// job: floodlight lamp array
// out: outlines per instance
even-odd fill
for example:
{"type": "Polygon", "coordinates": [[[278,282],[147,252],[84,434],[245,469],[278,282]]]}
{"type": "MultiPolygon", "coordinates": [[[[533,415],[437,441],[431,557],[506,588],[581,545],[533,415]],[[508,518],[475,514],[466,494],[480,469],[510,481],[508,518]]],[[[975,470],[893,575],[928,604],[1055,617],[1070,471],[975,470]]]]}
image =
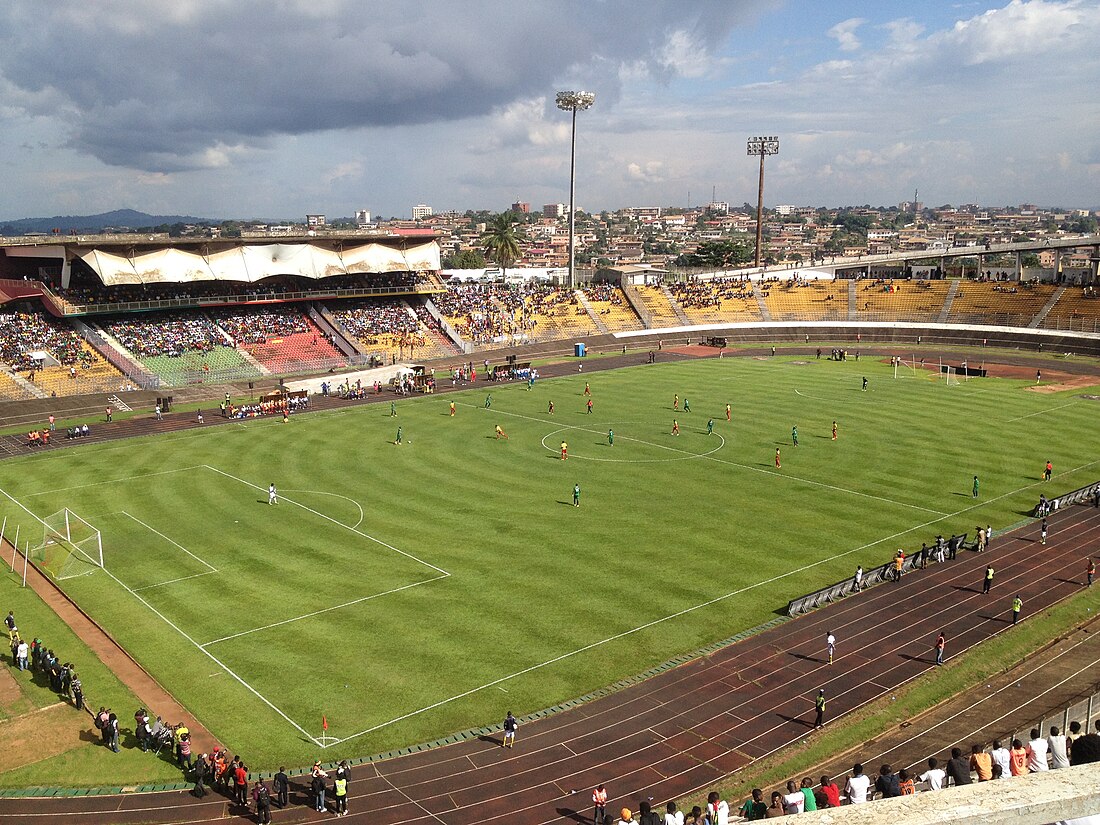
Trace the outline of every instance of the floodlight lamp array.
{"type": "Polygon", "coordinates": [[[747,144],[747,154],[752,156],[763,155],[774,155],[779,153],[779,140],[778,136],[755,136],[749,138],[747,144]]]}
{"type": "Polygon", "coordinates": [[[566,111],[586,110],[594,104],[595,98],[595,93],[586,91],[561,91],[556,94],[556,104],[559,109],[566,111]]]}

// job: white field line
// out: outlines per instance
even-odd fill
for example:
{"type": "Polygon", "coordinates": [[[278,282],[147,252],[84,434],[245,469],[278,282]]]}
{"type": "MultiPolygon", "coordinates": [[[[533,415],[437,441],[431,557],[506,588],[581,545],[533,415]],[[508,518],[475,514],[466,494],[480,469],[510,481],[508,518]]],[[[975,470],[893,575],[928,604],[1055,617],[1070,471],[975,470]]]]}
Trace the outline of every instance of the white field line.
{"type": "MultiPolygon", "coordinates": [[[[102,568],[118,585],[128,592],[154,614],[231,676],[247,690],[281,717],[309,740],[319,745],[317,739],[276,706],[220,660],[200,645],[184,631],[123,582],[109,570],[102,568]]],[[[0,493],[11,501],[40,523],[46,524],[24,505],[1,488],[0,493]]]]}
{"type": "Polygon", "coordinates": [[[135,475],[121,479],[108,479],[86,484],[35,492],[26,494],[23,498],[31,498],[54,493],[102,486],[110,484],[123,483],[142,478],[146,478],[182,472],[202,468],[203,465],[194,465],[175,469],[135,475]]]}
{"type": "Polygon", "coordinates": [[[366,596],[290,618],[279,621],[263,626],[236,633],[202,643],[200,647],[205,647],[222,642],[259,632],[355,605],[445,578],[450,574],[443,574],[423,580],[404,585],[382,592],[366,596]]]}
{"type": "Polygon", "coordinates": [[[1067,407],[1076,405],[1078,402],[1074,401],[1056,407],[1050,408],[1029,414],[1006,420],[1006,423],[1013,422],[1048,413],[1067,407]]]}
{"type": "Polygon", "coordinates": [[[168,542],[209,569],[208,572],[215,573],[219,570],[178,543],[135,516],[126,511],[120,511],[126,516],[156,535],[168,542]]]}
{"type": "Polygon", "coordinates": [[[159,582],[154,584],[133,588],[132,592],[136,593],[146,590],[157,588],[187,580],[214,574],[219,571],[214,570],[208,570],[208,571],[159,582]]]}
{"type": "Polygon", "coordinates": [[[356,506],[359,512],[359,519],[355,524],[350,526],[352,529],[357,528],[365,519],[365,513],[363,507],[356,501],[350,497],[339,494],[328,492],[313,490],[288,490],[285,492],[300,492],[317,495],[325,495],[340,498],[349,502],[356,506]]]}
{"type": "MultiPolygon", "coordinates": [[[[935,510],[845,488],[801,477],[787,473],[777,472],[715,457],[709,453],[700,454],[670,446],[623,436],[621,440],[630,441],[684,455],[713,461],[742,469],[775,477],[839,492],[941,516],[953,515],[935,510]]],[[[494,411],[495,413],[543,423],[555,423],[539,417],[510,412],[494,411]]],[[[579,426],[567,426],[568,429],[595,434],[602,434],[602,430],[598,431],[579,426]]],[[[477,405],[464,404],[462,405],[477,408],[477,405]]]]}
{"type": "MultiPolygon", "coordinates": [[[[353,533],[433,570],[440,574],[439,578],[450,576],[449,572],[428,562],[383,541],[311,508],[305,505],[280,495],[281,499],[353,533]]],[[[267,493],[267,488],[247,481],[210,465],[204,463],[204,468],[231,479],[261,492],[267,493]]]]}
{"type": "MultiPolygon", "coordinates": [[[[415,710],[337,740],[332,744],[340,744],[389,726],[535,671],[634,634],[665,622],[711,606],[720,602],[795,575],[799,575],[804,571],[893,540],[981,506],[976,504],[952,514],[947,514],[852,549],[835,554],[795,569],[723,594],[701,603],[686,608],[559,655],[415,710]]],[[[985,504],[1002,499],[1041,485],[1045,482],[1035,482],[983,502],[985,504]]],[[[1096,460],[1059,474],[1064,475],[1082,470],[1100,462],[1096,460]]]]}

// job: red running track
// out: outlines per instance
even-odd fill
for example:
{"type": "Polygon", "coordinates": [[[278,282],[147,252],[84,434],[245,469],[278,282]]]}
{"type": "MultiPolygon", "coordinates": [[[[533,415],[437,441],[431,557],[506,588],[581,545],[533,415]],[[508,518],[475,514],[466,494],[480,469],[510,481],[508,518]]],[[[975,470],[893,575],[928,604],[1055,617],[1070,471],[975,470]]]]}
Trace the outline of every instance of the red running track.
{"type": "MultiPolygon", "coordinates": [[[[1053,515],[1046,547],[1039,544],[1037,523],[994,538],[987,553],[963,552],[956,560],[907,574],[899,584],[884,584],[788,622],[591,703],[521,726],[515,749],[502,749],[499,738],[486,737],[354,768],[348,819],[379,825],[415,820],[447,824],[592,822],[591,789],[602,781],[610,792],[609,812],[651,796],[656,807],[712,786],[729,773],[811,734],[816,690],[824,687],[829,703],[826,721],[850,712],[934,668],[933,642],[941,630],[946,633],[948,659],[1011,627],[1010,606],[1017,592],[1024,598],[1023,620],[1083,587],[1085,556],[1100,544],[1100,510],[1080,505],[1053,515]],[[838,638],[835,664],[828,665],[823,641],[830,630],[838,638]],[[987,562],[997,570],[992,594],[982,595],[981,584],[987,562]]],[[[246,813],[215,793],[200,802],[181,791],[127,796],[0,800],[0,819],[6,822],[201,823],[246,813]]],[[[274,812],[273,822],[307,822],[326,818],[306,805],[306,781],[293,777],[290,809],[274,812]]]]}

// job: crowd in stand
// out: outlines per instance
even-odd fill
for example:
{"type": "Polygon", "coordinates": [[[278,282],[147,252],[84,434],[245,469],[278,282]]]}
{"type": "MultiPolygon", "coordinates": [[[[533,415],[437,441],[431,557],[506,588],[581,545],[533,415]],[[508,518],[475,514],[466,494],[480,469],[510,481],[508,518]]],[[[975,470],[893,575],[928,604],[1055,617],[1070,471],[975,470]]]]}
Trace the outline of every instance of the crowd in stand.
{"type": "Polygon", "coordinates": [[[0,312],[0,361],[7,363],[13,370],[33,372],[42,365],[31,356],[32,352],[45,351],[58,360],[62,365],[72,367],[87,367],[96,361],[95,356],[83,346],[82,338],[75,330],[39,312],[0,312]]]}
{"type": "Polygon", "coordinates": [[[685,308],[701,308],[714,307],[721,310],[723,301],[732,300],[752,300],[754,296],[752,284],[747,278],[737,277],[725,277],[706,280],[691,279],[686,282],[676,282],[669,285],[669,289],[677,301],[685,308]]]}
{"type": "Polygon", "coordinates": [[[198,313],[165,313],[146,314],[140,317],[117,316],[102,323],[103,329],[131,352],[140,357],[166,356],[179,357],[188,352],[206,353],[218,346],[228,346],[229,342],[210,319],[198,313]]]}
{"type": "Polygon", "coordinates": [[[559,314],[563,306],[580,315],[588,314],[571,289],[539,282],[530,281],[519,284],[469,284],[449,283],[447,292],[433,298],[441,312],[451,320],[462,336],[476,343],[486,343],[503,337],[528,333],[538,326],[538,317],[559,314]]]}
{"type": "Polygon", "coordinates": [[[424,346],[425,338],[420,329],[420,320],[410,312],[408,306],[404,301],[397,299],[352,299],[345,301],[327,303],[332,316],[347,332],[369,347],[389,343],[382,340],[382,336],[392,336],[400,346],[424,346]]]}
{"type": "MultiPolygon", "coordinates": [[[[307,394],[281,396],[276,398],[254,402],[235,404],[228,400],[222,402],[219,407],[222,416],[233,419],[241,419],[254,418],[267,415],[283,415],[284,419],[292,412],[300,411],[309,407],[310,400],[307,394]]],[[[201,423],[201,410],[199,416],[201,423]]]]}
{"type": "Polygon", "coordinates": [[[317,280],[287,276],[268,280],[261,284],[235,281],[201,281],[185,283],[154,283],[106,287],[89,277],[82,283],[70,285],[69,289],[55,288],[55,293],[70,303],[81,305],[94,305],[171,300],[238,299],[259,300],[277,298],[288,293],[301,292],[331,293],[336,290],[413,289],[420,283],[420,275],[412,272],[339,275],[317,280]]]}
{"type": "Polygon", "coordinates": [[[298,333],[306,333],[312,330],[309,323],[299,307],[288,305],[277,306],[224,308],[211,310],[210,316],[230,337],[236,345],[259,344],[274,338],[284,337],[298,333]]]}
{"type": "MultiPolygon", "coordinates": [[[[1045,737],[1038,728],[1032,729],[1027,744],[1016,738],[1007,745],[996,739],[988,751],[980,744],[974,744],[968,754],[958,747],[951,748],[950,758],[943,762],[934,757],[927,760],[925,769],[895,771],[890,764],[881,765],[874,777],[868,776],[862,764],[856,763],[842,785],[825,775],[816,785],[811,778],[788,781],[784,789],[773,791],[767,801],[761,789],[753,789],[751,797],[737,811],[743,819],[755,820],[853,804],[916,794],[924,791],[933,792],[977,782],[1007,780],[1014,777],[1100,761],[1100,721],[1094,734],[1084,733],[1080,722],[1072,722],[1068,733],[1061,733],[1058,727],[1051,727],[1045,737]]],[[[727,803],[719,800],[728,821],[729,809],[727,803]]],[[[725,821],[720,814],[706,821],[713,823],[725,821]]]]}

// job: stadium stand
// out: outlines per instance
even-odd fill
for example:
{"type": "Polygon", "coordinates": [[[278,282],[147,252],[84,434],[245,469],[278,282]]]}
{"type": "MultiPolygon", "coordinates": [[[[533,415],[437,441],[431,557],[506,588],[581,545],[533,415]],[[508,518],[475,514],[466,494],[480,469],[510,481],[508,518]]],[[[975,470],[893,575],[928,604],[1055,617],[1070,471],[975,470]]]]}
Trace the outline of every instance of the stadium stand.
{"type": "Polygon", "coordinates": [[[551,340],[589,336],[600,333],[597,326],[576,296],[573,290],[546,285],[526,285],[519,293],[523,302],[521,316],[530,338],[538,340],[551,340]]]}
{"type": "Polygon", "coordinates": [[[585,288],[583,292],[593,310],[600,318],[609,331],[614,332],[643,329],[642,321],[626,300],[620,288],[609,284],[594,284],[585,288]]]}
{"type": "Polygon", "coordinates": [[[646,311],[650,313],[652,327],[659,327],[680,326],[681,322],[669,302],[663,290],[659,287],[638,285],[634,288],[637,295],[646,311]]]}
{"type": "Polygon", "coordinates": [[[951,283],[943,280],[931,281],[921,280],[881,279],[871,280],[858,281],[856,297],[858,317],[863,320],[888,321],[894,320],[907,321],[936,321],[943,309],[951,283]]]}
{"type": "Polygon", "coordinates": [[[762,317],[751,283],[747,280],[727,278],[718,278],[705,281],[694,280],[669,284],[669,289],[684,313],[692,323],[701,324],[761,321],[762,317]]]}
{"type": "MultiPolygon", "coordinates": [[[[14,372],[23,373],[28,380],[38,385],[46,394],[69,395],[117,389],[122,378],[121,374],[84,341],[79,334],[65,323],[38,311],[25,312],[0,312],[0,362],[6,363],[14,372]],[[58,364],[44,363],[36,359],[32,353],[44,352],[58,364]]],[[[20,397],[26,397],[26,390],[20,388],[20,397]]]]}
{"type": "Polygon", "coordinates": [[[793,280],[771,285],[764,291],[766,305],[774,321],[805,320],[817,321],[826,320],[846,320],[848,316],[848,280],[793,280]]]}
{"type": "Polygon", "coordinates": [[[972,281],[959,281],[957,292],[947,319],[949,323],[972,323],[997,324],[1026,327],[1035,317],[1051,297],[1056,287],[1044,284],[1007,283],[972,281]]]}
{"type": "Polygon", "coordinates": [[[344,367],[347,361],[305,314],[300,305],[276,305],[260,307],[240,307],[211,310],[211,316],[230,338],[269,372],[279,374],[309,370],[311,364],[327,361],[344,367]]]}
{"type": "Polygon", "coordinates": [[[0,369],[0,400],[24,400],[33,396],[5,372],[0,369]]]}
{"type": "Polygon", "coordinates": [[[424,359],[453,355],[455,350],[447,344],[432,318],[429,325],[405,301],[398,299],[348,299],[340,301],[330,301],[325,304],[332,318],[345,330],[358,341],[363,351],[389,360],[396,356],[424,359]]]}
{"type": "Polygon", "coordinates": [[[1095,332],[1100,322],[1100,298],[1094,286],[1068,286],[1040,324],[1041,327],[1048,328],[1095,332]]]}

